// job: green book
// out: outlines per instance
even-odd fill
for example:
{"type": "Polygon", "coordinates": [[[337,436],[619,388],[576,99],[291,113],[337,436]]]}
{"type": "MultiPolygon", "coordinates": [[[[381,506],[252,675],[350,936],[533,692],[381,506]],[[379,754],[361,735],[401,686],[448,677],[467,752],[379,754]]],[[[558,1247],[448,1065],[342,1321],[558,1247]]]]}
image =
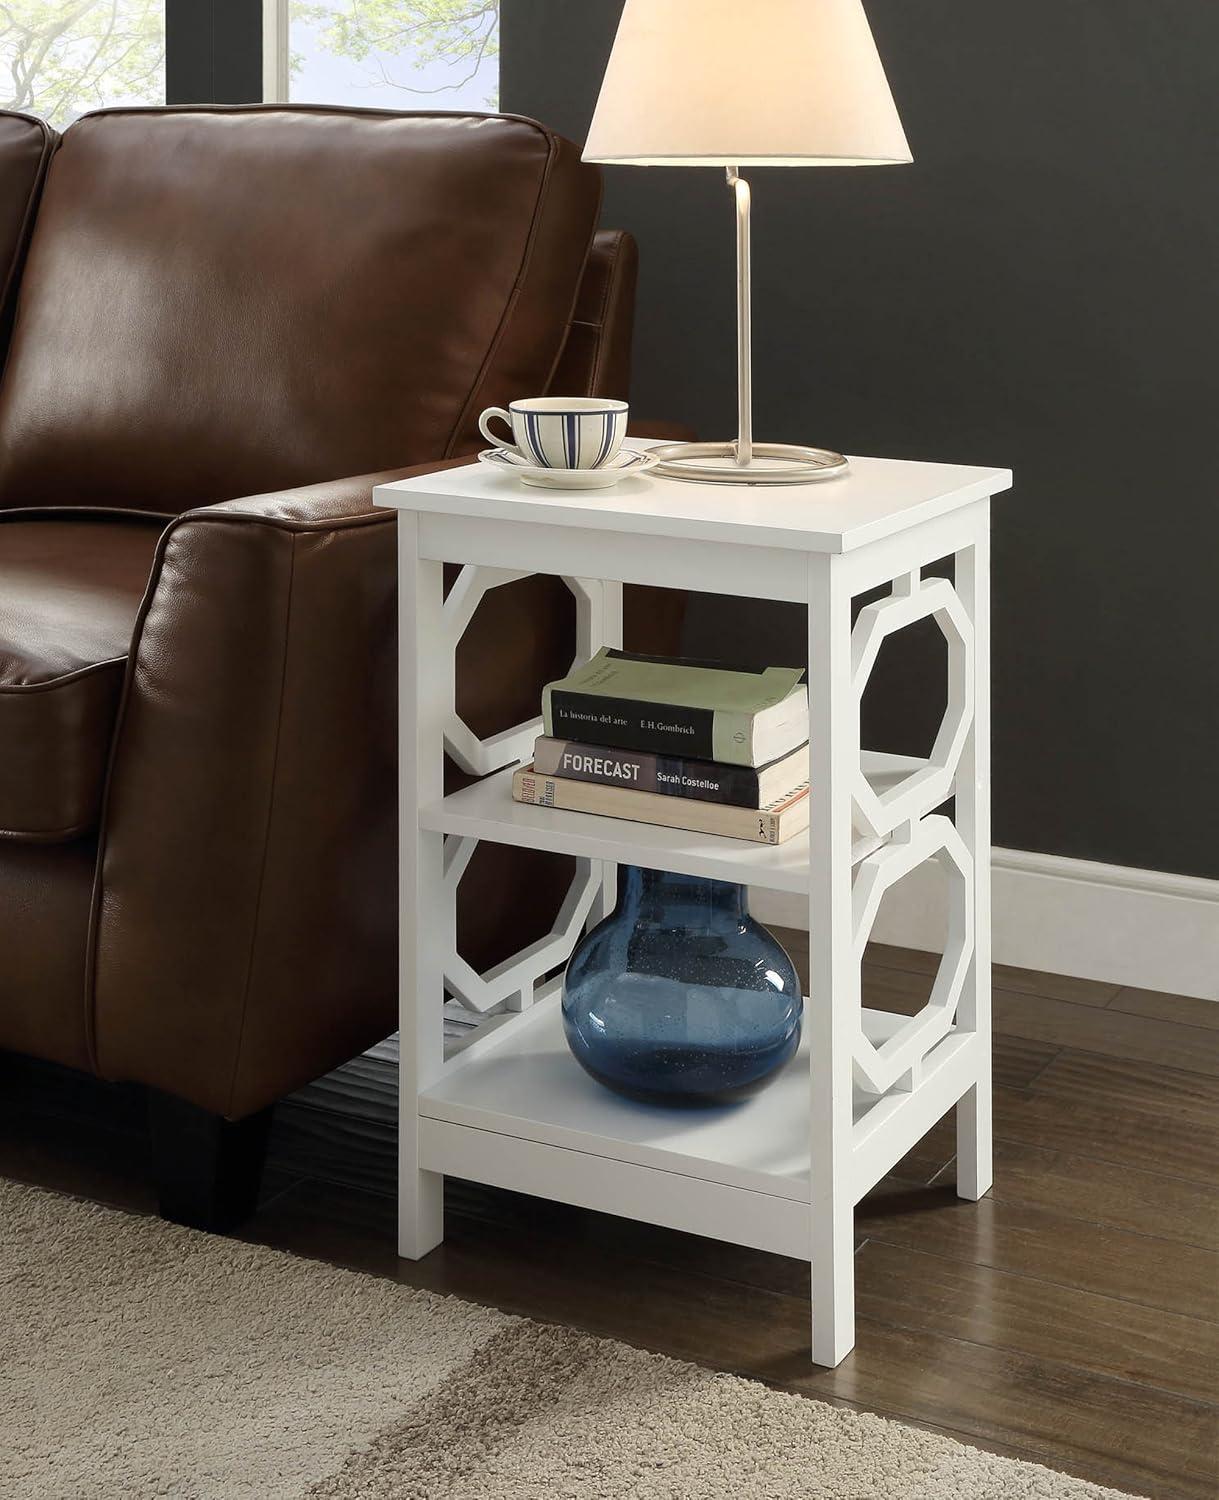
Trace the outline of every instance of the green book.
{"type": "Polygon", "coordinates": [[[686,756],[744,766],[763,766],[803,744],[808,739],[808,698],[804,672],[800,668],[772,667],[757,671],[631,653],[604,647],[588,663],[543,689],[543,721],[546,735],[620,748],[686,756]]]}

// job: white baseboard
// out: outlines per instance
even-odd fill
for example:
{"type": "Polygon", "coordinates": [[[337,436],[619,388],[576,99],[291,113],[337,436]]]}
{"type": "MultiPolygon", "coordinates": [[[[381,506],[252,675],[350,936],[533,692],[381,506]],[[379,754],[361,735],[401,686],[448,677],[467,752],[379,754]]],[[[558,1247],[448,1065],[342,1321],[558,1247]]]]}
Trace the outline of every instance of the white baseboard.
{"type": "MultiPolygon", "coordinates": [[[[1062,857],[995,848],[992,861],[993,957],[996,963],[1219,1001],[1219,881],[1103,864],[1062,857]]],[[[886,894],[872,936],[881,943],[939,952],[944,934],[943,878],[934,864],[916,870],[886,894]]],[[[762,921],[804,929],[808,926],[807,903],[795,893],[756,890],[751,893],[751,908],[762,921]]]]}

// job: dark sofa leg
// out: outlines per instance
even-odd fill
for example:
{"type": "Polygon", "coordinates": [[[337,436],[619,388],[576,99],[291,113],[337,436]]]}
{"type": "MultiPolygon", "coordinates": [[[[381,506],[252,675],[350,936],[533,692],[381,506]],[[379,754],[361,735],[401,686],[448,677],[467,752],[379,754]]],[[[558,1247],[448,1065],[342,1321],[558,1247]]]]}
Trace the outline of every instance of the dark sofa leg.
{"type": "Polygon", "coordinates": [[[149,1089],[148,1111],[153,1171],[161,1216],[169,1221],[219,1233],[233,1228],[252,1215],[257,1202],[272,1113],[271,1107],[235,1123],[168,1094],[149,1089]]]}

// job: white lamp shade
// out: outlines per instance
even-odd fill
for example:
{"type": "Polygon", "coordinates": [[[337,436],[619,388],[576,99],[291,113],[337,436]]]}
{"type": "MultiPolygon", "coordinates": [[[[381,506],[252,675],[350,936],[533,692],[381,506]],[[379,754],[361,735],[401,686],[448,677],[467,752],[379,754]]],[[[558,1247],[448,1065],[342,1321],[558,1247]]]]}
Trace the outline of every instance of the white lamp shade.
{"type": "Polygon", "coordinates": [[[913,159],[860,0],[626,0],[584,153],[585,160],[642,165],[853,165],[903,163],[913,159]]]}

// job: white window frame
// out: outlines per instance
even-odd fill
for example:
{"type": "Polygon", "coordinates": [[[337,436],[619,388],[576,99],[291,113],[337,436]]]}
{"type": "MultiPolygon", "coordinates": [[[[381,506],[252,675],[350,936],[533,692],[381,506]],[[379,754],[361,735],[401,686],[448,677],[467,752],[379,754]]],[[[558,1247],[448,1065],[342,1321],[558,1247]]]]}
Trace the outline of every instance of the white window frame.
{"type": "Polygon", "coordinates": [[[263,0],[263,102],[281,103],[288,102],[290,90],[289,67],[289,0],[263,0]]]}

